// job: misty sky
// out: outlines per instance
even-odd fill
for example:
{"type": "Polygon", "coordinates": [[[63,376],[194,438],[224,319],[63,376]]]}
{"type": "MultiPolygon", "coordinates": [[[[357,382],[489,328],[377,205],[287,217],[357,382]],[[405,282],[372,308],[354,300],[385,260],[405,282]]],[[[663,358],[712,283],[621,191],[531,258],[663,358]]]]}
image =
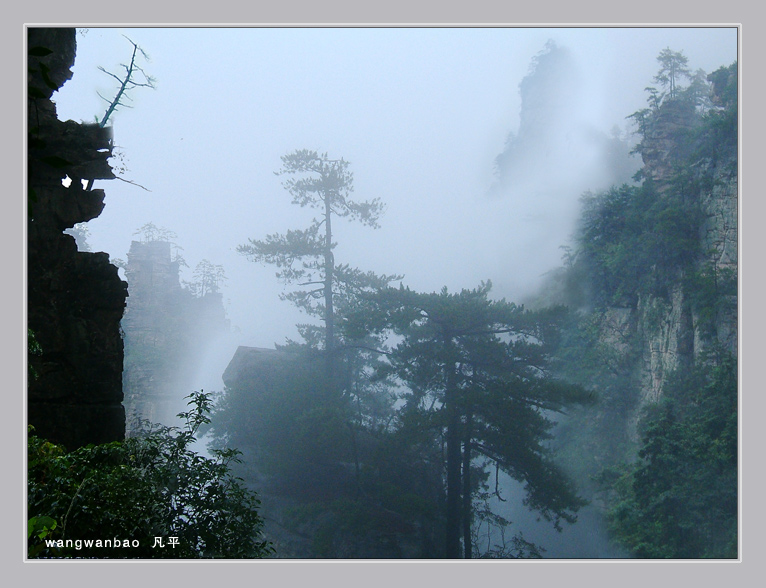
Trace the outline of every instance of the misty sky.
{"type": "Polygon", "coordinates": [[[141,46],[152,59],[140,64],[158,81],[156,90],[138,89],[131,94],[133,109],[122,109],[113,117],[114,141],[123,153],[128,170],[122,177],[151,191],[119,181],[97,182],[106,192],[106,208],[100,217],[88,223],[90,248],[125,260],[135,231],[147,222],[174,231],[190,269],[181,277],[189,281],[194,267],[202,258],[224,266],[228,280],[222,288],[237,344],[266,347],[296,336],[294,324],[307,318],[277,296],[285,287],[275,279],[273,267],[254,264],[234,250],[249,239],[308,226],[313,211],[294,207],[275,172],[280,166],[280,156],[297,149],[311,149],[351,161],[357,200],[380,198],[388,205],[379,230],[335,222],[336,261],[379,273],[402,273],[406,284],[419,291],[472,288],[491,278],[495,296],[518,301],[540,284],[540,276],[560,264],[559,246],[568,242],[580,194],[595,177],[583,174],[583,151],[572,137],[566,148],[552,147],[559,157],[540,175],[539,184],[489,197],[495,157],[503,150],[508,132],[518,130],[520,109],[519,83],[529,71],[530,62],[550,38],[569,50],[575,60],[578,91],[572,94],[572,116],[579,125],[609,134],[616,124],[624,133],[631,128],[625,117],[646,105],[646,88],[657,71],[656,55],[665,47],[684,52],[691,68],[710,72],[737,59],[736,28],[145,28],[134,29],[92,28],[79,35],[74,75],[53,97],[61,119],[92,121],[102,116],[106,105],[96,93],[112,98],[117,82],[97,69],[99,65],[117,74],[133,48],[123,34],[141,46]]]}

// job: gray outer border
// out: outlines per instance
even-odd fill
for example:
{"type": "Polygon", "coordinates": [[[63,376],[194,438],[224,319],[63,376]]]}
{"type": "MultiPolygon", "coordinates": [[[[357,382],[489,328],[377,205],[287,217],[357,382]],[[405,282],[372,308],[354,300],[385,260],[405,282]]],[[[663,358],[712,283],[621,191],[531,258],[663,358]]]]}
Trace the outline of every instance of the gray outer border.
{"type": "MultiPolygon", "coordinates": [[[[23,175],[19,171],[24,169],[23,138],[23,91],[26,74],[23,69],[24,25],[32,24],[90,25],[203,24],[247,25],[270,24],[391,24],[446,25],[450,24],[561,25],[646,25],[681,24],[740,25],[740,71],[759,72],[765,44],[760,11],[751,0],[699,1],[692,7],[655,0],[619,5],[601,0],[568,3],[564,0],[521,6],[498,0],[459,2],[409,0],[368,5],[348,0],[317,3],[306,0],[264,4],[239,0],[184,6],[182,14],[175,7],[142,0],[122,4],[80,0],[66,3],[41,0],[4,8],[2,45],[12,90],[1,96],[7,112],[12,112],[10,133],[4,133],[2,162],[13,187],[3,206],[12,225],[2,233],[1,249],[6,270],[10,265],[11,286],[2,291],[2,373],[13,375],[5,396],[9,401],[12,425],[2,428],[3,446],[10,447],[12,482],[3,486],[3,520],[1,557],[4,571],[13,578],[36,583],[57,580],[89,587],[104,580],[115,586],[134,586],[135,582],[150,577],[157,583],[207,583],[222,579],[269,585],[316,584],[384,586],[403,580],[413,584],[429,579],[443,585],[472,585],[483,581],[544,586],[574,582],[575,586],[635,586],[683,584],[697,586],[757,586],[763,570],[763,504],[764,476],[762,466],[763,429],[755,419],[764,414],[764,396],[756,386],[757,338],[763,324],[763,310],[746,295],[763,290],[763,274],[740,276],[740,311],[748,309],[747,323],[740,326],[740,390],[750,391],[744,401],[740,395],[742,461],[740,503],[747,504],[747,518],[741,515],[740,562],[551,561],[489,562],[312,562],[263,561],[255,562],[23,562],[23,544],[17,538],[23,519],[24,472],[24,423],[15,416],[24,414],[24,325],[26,298],[23,287],[25,275],[23,175]]],[[[756,73],[745,85],[740,108],[741,117],[747,112],[747,127],[741,128],[740,141],[743,148],[740,158],[740,266],[750,252],[763,251],[763,231],[755,231],[755,220],[763,216],[763,197],[743,197],[743,186],[757,187],[742,180],[743,162],[755,162],[759,153],[755,138],[763,136],[763,109],[746,110],[753,96],[764,96],[763,79],[756,73]]],[[[763,262],[754,254],[753,268],[763,262]]]]}

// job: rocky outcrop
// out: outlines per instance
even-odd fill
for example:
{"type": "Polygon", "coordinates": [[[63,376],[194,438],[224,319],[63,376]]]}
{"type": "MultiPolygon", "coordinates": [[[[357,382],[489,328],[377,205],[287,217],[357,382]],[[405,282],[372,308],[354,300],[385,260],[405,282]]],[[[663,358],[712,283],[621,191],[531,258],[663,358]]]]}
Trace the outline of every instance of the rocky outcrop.
{"type": "MultiPolygon", "coordinates": [[[[638,147],[643,160],[642,177],[651,185],[643,187],[657,195],[650,218],[666,223],[658,229],[672,235],[665,243],[665,247],[679,247],[673,261],[651,259],[643,266],[655,284],[624,298],[624,306],[599,309],[599,340],[619,356],[624,365],[630,363],[638,408],[661,399],[669,375],[679,368],[689,368],[713,349],[737,354],[738,180],[736,129],[736,90],[729,102],[704,116],[690,99],[682,98],[670,99],[643,114],[639,127],[642,139],[638,147]]],[[[736,89],[736,69],[735,65],[713,74],[722,81],[713,88],[731,92],[731,83],[736,89]]],[[[648,235],[655,227],[646,225],[642,229],[648,235]]],[[[714,93],[712,103],[723,104],[714,93]]]]}
{"type": "Polygon", "coordinates": [[[737,306],[736,277],[738,260],[737,251],[737,215],[738,195],[736,142],[715,142],[715,157],[693,155],[700,144],[711,139],[698,131],[704,121],[689,100],[673,100],[662,105],[647,128],[642,147],[644,174],[654,182],[661,194],[668,196],[674,190],[685,190],[683,197],[695,201],[701,216],[696,260],[688,267],[679,270],[676,281],[666,297],[647,297],[640,300],[635,310],[635,323],[643,345],[643,368],[642,401],[655,401],[660,398],[667,375],[676,368],[690,365],[712,346],[717,345],[737,356],[737,306]],[[686,174],[688,180],[679,184],[679,170],[686,174]]]}
{"type": "Polygon", "coordinates": [[[120,334],[120,324],[127,294],[126,287],[106,253],[78,252],[74,238],[62,231],[97,217],[104,208],[104,190],[85,190],[83,181],[114,178],[108,160],[111,154],[111,130],[100,126],[59,121],[50,97],[72,74],[76,46],[74,29],[29,28],[28,127],[28,325],[43,352],[29,355],[31,371],[28,388],[28,420],[35,428],[37,434],[72,449],[90,443],[99,443],[123,439],[125,428],[122,388],[123,343],[120,334]]]}
{"type": "Polygon", "coordinates": [[[166,241],[137,242],[132,241],[125,270],[130,294],[122,324],[125,335],[126,358],[123,382],[129,434],[135,417],[157,423],[166,421],[172,414],[173,394],[170,389],[174,374],[169,365],[177,365],[177,358],[173,348],[178,346],[179,334],[178,299],[182,296],[178,263],[171,260],[171,244],[166,241]]]}
{"type": "MultiPolygon", "coordinates": [[[[702,196],[701,204],[704,216],[700,231],[701,249],[708,253],[705,261],[712,270],[717,280],[736,280],[738,264],[738,203],[737,154],[735,149],[717,161],[706,160],[700,163],[698,173],[712,179],[702,196]]],[[[737,306],[737,297],[735,292],[725,293],[725,304],[721,305],[714,319],[713,331],[718,342],[736,356],[738,351],[737,306]]],[[[698,328],[695,332],[695,349],[704,348],[704,333],[698,328]]],[[[731,288],[736,288],[736,284],[731,284],[731,288]]]]}
{"type": "Polygon", "coordinates": [[[272,370],[275,363],[284,364],[296,361],[294,354],[284,351],[266,348],[239,346],[223,374],[223,381],[228,387],[246,386],[249,381],[262,378],[264,374],[272,370]]]}
{"type": "Polygon", "coordinates": [[[691,154],[692,142],[688,140],[690,133],[695,126],[699,124],[699,115],[696,111],[693,102],[685,100],[668,100],[654,114],[651,121],[646,123],[645,135],[641,143],[641,152],[645,175],[654,181],[661,193],[669,188],[671,181],[677,171],[679,166],[686,162],[691,154]]]}
{"type": "Polygon", "coordinates": [[[689,365],[694,359],[693,335],[694,331],[691,314],[686,303],[686,296],[680,283],[675,285],[669,295],[669,300],[657,297],[649,297],[639,300],[636,311],[639,341],[643,342],[642,397],[644,401],[657,401],[661,396],[666,377],[674,370],[683,365],[689,365]]]}
{"type": "Polygon", "coordinates": [[[581,115],[581,106],[585,103],[584,81],[578,70],[578,66],[570,51],[549,40],[543,49],[533,59],[528,73],[519,84],[520,109],[518,131],[509,133],[502,152],[495,159],[496,180],[491,192],[498,197],[514,196],[517,216],[523,217],[527,214],[542,214],[548,223],[562,215],[570,218],[572,212],[567,203],[586,190],[597,191],[630,181],[640,165],[638,159],[630,154],[630,145],[619,137],[618,129],[610,137],[581,115]],[[519,210],[528,200],[533,202],[529,211],[519,210]]]}
{"type": "Polygon", "coordinates": [[[125,337],[125,367],[123,381],[129,435],[136,424],[136,417],[154,423],[171,424],[176,414],[184,409],[184,397],[200,387],[194,380],[194,366],[201,362],[211,340],[229,330],[221,292],[208,292],[202,296],[195,296],[181,285],[179,276],[180,260],[172,256],[172,243],[164,240],[132,241],[125,270],[130,295],[122,324],[125,337]]]}

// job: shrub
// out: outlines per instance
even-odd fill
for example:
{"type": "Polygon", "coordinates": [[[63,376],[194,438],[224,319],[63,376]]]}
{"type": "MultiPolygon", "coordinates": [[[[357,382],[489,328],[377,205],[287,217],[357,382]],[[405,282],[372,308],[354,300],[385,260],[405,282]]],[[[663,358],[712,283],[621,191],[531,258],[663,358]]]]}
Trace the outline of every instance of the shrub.
{"type": "Polygon", "coordinates": [[[214,450],[212,459],[201,456],[191,449],[200,426],[209,422],[210,396],[200,391],[188,396],[191,409],[178,415],[187,423],[183,428],[144,424],[139,434],[124,441],[84,447],[70,452],[33,434],[31,427],[28,439],[28,545],[30,557],[139,558],[246,558],[267,556],[274,550],[262,536],[263,522],[257,511],[260,503],[255,493],[247,489],[230,473],[231,463],[239,461],[239,452],[232,449],[214,450]]]}

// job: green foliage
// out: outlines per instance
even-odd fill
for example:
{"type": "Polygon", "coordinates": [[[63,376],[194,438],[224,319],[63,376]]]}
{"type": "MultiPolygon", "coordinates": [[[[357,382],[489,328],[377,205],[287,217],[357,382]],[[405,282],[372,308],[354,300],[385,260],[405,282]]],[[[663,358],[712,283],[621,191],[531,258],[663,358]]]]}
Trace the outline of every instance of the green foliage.
{"type": "Polygon", "coordinates": [[[353,189],[353,174],[348,170],[349,162],[342,160],[331,160],[326,153],[320,155],[316,151],[298,150],[281,157],[284,166],[275,174],[290,176],[282,184],[291,195],[293,204],[320,210],[320,215],[305,229],[289,230],[284,234],[267,235],[264,241],[249,239],[249,243],[238,246],[237,251],[253,261],[271,264],[280,268],[276,276],[287,284],[297,284],[302,287],[280,297],[291,302],[309,315],[319,317],[324,321],[324,348],[329,351],[336,346],[334,329],[336,305],[351,304],[350,297],[402,278],[399,276],[381,276],[336,264],[333,252],[337,244],[333,241],[332,218],[346,218],[376,229],[384,208],[380,199],[358,202],[349,199],[353,189]]]}
{"type": "Polygon", "coordinates": [[[657,329],[679,301],[683,318],[693,322],[695,344],[700,336],[704,347],[715,349],[721,318],[736,311],[737,271],[717,265],[703,245],[706,219],[702,203],[715,196],[715,182],[729,171],[734,178],[737,160],[736,63],[704,78],[704,72],[683,72],[684,62],[669,53],[659,80],[670,91],[671,74],[675,76],[673,96],[648,87],[650,107],[633,114],[642,140],[636,150],[658,164],[655,148],[673,150],[662,164],[675,160],[675,167],[659,191],[647,173],[641,173],[642,185],[614,187],[602,193],[585,195],[574,251],[567,251],[564,267],[551,277],[560,288],[559,299],[582,311],[565,329],[557,352],[556,373],[575,382],[591,384],[598,394],[597,406],[574,410],[560,424],[555,445],[562,463],[581,480],[581,487],[610,506],[612,531],[621,544],[638,557],[662,558],[737,557],[736,500],[736,361],[718,350],[691,367],[685,364],[663,384],[663,401],[649,409],[640,424],[640,441],[630,435],[639,403],[646,335],[657,329]],[[683,76],[691,81],[686,89],[677,84],[683,76]]]}
{"type": "Polygon", "coordinates": [[[131,558],[238,558],[265,557],[273,551],[261,536],[262,521],[258,513],[259,499],[230,474],[232,464],[239,459],[237,450],[223,449],[213,452],[214,458],[205,458],[190,449],[201,426],[209,421],[210,397],[200,391],[189,395],[190,410],[179,415],[187,421],[184,428],[158,426],[144,429],[141,434],[124,441],[86,447],[70,452],[30,433],[28,440],[28,502],[30,555],[37,557],[131,558]],[[120,548],[87,545],[90,540],[119,540],[120,548]],[[156,538],[162,538],[165,548],[154,547],[156,538]],[[63,542],[52,547],[46,545],[45,539],[63,542]],[[179,539],[175,548],[169,544],[171,536],[179,539]]]}
{"type": "Polygon", "coordinates": [[[203,297],[210,294],[219,292],[221,284],[227,279],[222,265],[218,265],[211,263],[208,259],[204,259],[197,264],[193,273],[194,281],[185,283],[194,297],[203,297]]]}
{"type": "Polygon", "coordinates": [[[351,461],[349,428],[345,422],[347,404],[330,390],[326,383],[322,362],[307,355],[282,352],[278,357],[264,366],[258,377],[237,385],[227,387],[223,395],[217,399],[212,415],[212,431],[214,446],[227,443],[254,450],[257,455],[257,464],[263,473],[273,478],[279,492],[301,497],[311,496],[320,497],[330,496],[348,481],[348,473],[337,464],[351,461]]]}
{"type": "MultiPolygon", "coordinates": [[[[51,537],[57,526],[57,522],[49,516],[37,516],[28,519],[28,542],[34,537],[35,544],[31,545],[28,550],[28,558],[33,559],[47,547],[44,542],[47,538],[51,537]]],[[[50,548],[52,554],[57,554],[58,550],[54,548],[50,548]]]]}
{"type": "Polygon", "coordinates": [[[475,522],[472,529],[473,552],[481,559],[539,559],[546,550],[539,546],[525,540],[520,532],[512,536],[507,536],[508,529],[513,523],[492,511],[489,500],[494,495],[487,491],[486,485],[482,491],[477,493],[477,498],[474,504],[475,522]]]}
{"type": "Polygon", "coordinates": [[[656,59],[660,64],[660,69],[653,79],[667,89],[669,98],[675,98],[680,90],[679,83],[682,78],[690,79],[692,77],[688,65],[688,59],[684,56],[682,51],[678,52],[672,51],[669,47],[662,50],[656,59]]]}
{"type": "Polygon", "coordinates": [[[403,425],[403,419],[392,411],[394,397],[385,381],[369,381],[369,359],[346,353],[339,370],[344,376],[344,394],[328,384],[320,354],[304,346],[291,346],[274,352],[252,375],[228,386],[217,400],[212,417],[213,446],[231,442],[245,449],[257,474],[249,481],[258,483],[264,492],[292,503],[281,524],[297,532],[313,534],[313,557],[391,557],[401,553],[401,542],[423,536],[422,557],[432,557],[437,553],[427,540],[438,526],[441,473],[439,462],[440,449],[430,432],[403,425]]]}
{"type": "Polygon", "coordinates": [[[698,111],[706,112],[712,107],[711,94],[711,89],[708,76],[704,70],[699,69],[690,76],[690,85],[682,91],[682,97],[692,103],[698,111]]]}
{"type": "MultiPolygon", "coordinates": [[[[646,87],[648,108],[641,109],[628,116],[636,124],[636,131],[640,138],[632,152],[644,154],[647,148],[647,139],[662,120],[683,113],[699,120],[701,114],[707,113],[712,106],[710,80],[703,70],[699,69],[692,73],[688,66],[688,59],[680,52],[675,52],[666,47],[659,55],[657,60],[662,66],[653,79],[666,90],[661,92],[654,87],[646,87]],[[686,88],[680,85],[682,77],[690,81],[686,88]]],[[[683,141],[677,141],[678,149],[670,156],[678,158],[686,152],[679,147],[693,144],[693,137],[689,136],[683,141]]],[[[685,123],[675,129],[677,140],[687,131],[685,123]]],[[[640,179],[643,175],[640,170],[634,179],[640,179]]]]}
{"type": "Polygon", "coordinates": [[[388,509],[369,497],[350,498],[346,497],[322,504],[316,503],[292,509],[287,518],[295,525],[308,524],[315,526],[312,538],[312,550],[316,557],[327,558],[382,558],[403,558],[402,538],[414,533],[415,525],[401,513],[388,509]]]}
{"type": "Polygon", "coordinates": [[[592,300],[596,307],[634,307],[641,295],[668,298],[671,289],[683,271],[689,269],[699,253],[699,229],[702,219],[698,201],[681,192],[659,194],[649,181],[640,186],[622,186],[597,194],[586,194],[583,198],[583,210],[577,235],[577,263],[584,263],[584,271],[589,277],[592,300]]]}
{"type": "Polygon", "coordinates": [[[640,349],[630,325],[622,322],[621,314],[608,311],[593,311],[589,313],[573,314],[562,328],[561,342],[555,351],[554,374],[593,390],[595,403],[572,409],[558,422],[554,444],[557,463],[564,464],[566,471],[576,479],[583,492],[592,492],[597,489],[590,479],[607,466],[629,458],[637,449],[630,435],[631,421],[639,402],[640,373],[636,366],[640,364],[640,349]]]}
{"type": "Polygon", "coordinates": [[[706,78],[712,83],[711,99],[713,107],[706,113],[697,137],[697,157],[704,157],[716,162],[726,156],[731,154],[735,165],[731,172],[736,173],[736,152],[738,140],[738,74],[737,61],[728,66],[720,68],[706,78]]]}
{"type": "Polygon", "coordinates": [[[43,350],[36,338],[35,332],[32,329],[28,328],[28,343],[27,347],[28,359],[27,363],[28,367],[28,379],[35,379],[40,376],[32,363],[30,356],[42,356],[43,350]]]}
{"type": "Polygon", "coordinates": [[[737,272],[731,268],[720,268],[712,263],[706,263],[687,273],[684,282],[684,290],[687,294],[689,303],[695,310],[697,314],[697,325],[703,335],[708,339],[715,340],[716,334],[716,327],[719,317],[723,314],[736,311],[737,281],[737,272]]]}
{"type": "Polygon", "coordinates": [[[664,398],[647,412],[642,423],[642,445],[637,462],[626,469],[614,486],[620,499],[610,512],[611,527],[616,539],[640,558],[737,558],[737,362],[728,355],[708,363],[701,363],[688,372],[678,371],[668,383],[664,398]]]}
{"type": "Polygon", "coordinates": [[[461,462],[471,463],[473,456],[482,456],[516,479],[526,483],[526,504],[560,529],[560,521],[574,522],[576,511],[582,504],[570,482],[554,462],[546,444],[554,424],[549,415],[573,404],[590,402],[590,395],[583,389],[551,376],[548,358],[557,345],[560,325],[566,314],[563,308],[547,309],[533,313],[504,300],[494,302],[487,297],[492,285],[488,282],[474,289],[450,295],[445,288],[440,293],[422,294],[406,289],[384,288],[371,298],[378,305],[375,313],[368,309],[348,319],[347,328],[394,333],[401,340],[387,357],[389,364],[380,369],[382,374],[394,376],[409,389],[402,412],[419,420],[420,426],[443,434],[446,442],[447,498],[446,521],[447,557],[457,557],[457,523],[461,518],[473,520],[467,494],[478,488],[461,462]],[[456,514],[462,492],[462,513],[456,514]]]}
{"type": "Polygon", "coordinates": [[[723,110],[729,110],[734,109],[736,113],[738,97],[738,76],[737,61],[727,66],[721,67],[717,70],[709,75],[707,79],[713,84],[713,101],[716,106],[723,110]]]}
{"type": "Polygon", "coordinates": [[[384,209],[382,202],[377,198],[370,201],[358,202],[350,200],[349,196],[353,191],[353,175],[348,169],[349,163],[343,159],[331,161],[326,153],[320,155],[316,151],[304,150],[295,151],[282,157],[283,167],[275,174],[295,176],[284,180],[283,185],[293,197],[293,203],[302,207],[308,206],[324,212],[329,208],[333,216],[348,217],[372,228],[378,228],[377,222],[384,209]]]}
{"type": "Polygon", "coordinates": [[[143,225],[132,234],[135,235],[140,235],[140,240],[145,243],[159,241],[164,241],[173,243],[173,239],[176,239],[178,235],[174,232],[163,227],[158,227],[151,222],[150,222],[143,225]]]}

